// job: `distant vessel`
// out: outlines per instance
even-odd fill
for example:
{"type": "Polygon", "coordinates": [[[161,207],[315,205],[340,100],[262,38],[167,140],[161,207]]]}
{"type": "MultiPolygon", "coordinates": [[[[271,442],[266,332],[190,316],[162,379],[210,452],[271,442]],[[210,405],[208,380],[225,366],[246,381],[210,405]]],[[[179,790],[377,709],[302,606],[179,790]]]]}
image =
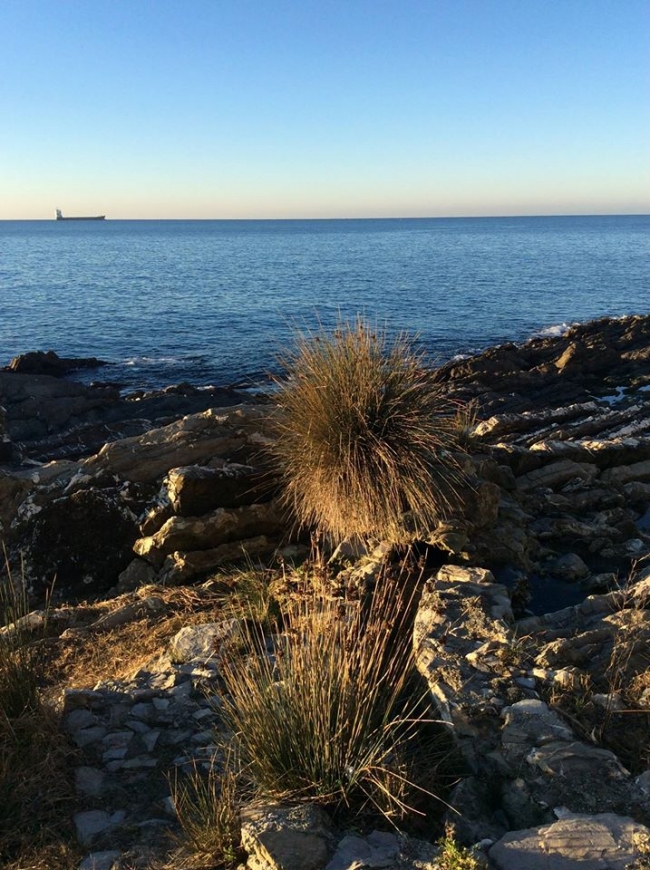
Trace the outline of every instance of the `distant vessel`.
{"type": "Polygon", "coordinates": [[[56,221],[73,220],[105,220],[105,215],[90,216],[86,216],[64,217],[60,209],[56,209],[56,221]]]}

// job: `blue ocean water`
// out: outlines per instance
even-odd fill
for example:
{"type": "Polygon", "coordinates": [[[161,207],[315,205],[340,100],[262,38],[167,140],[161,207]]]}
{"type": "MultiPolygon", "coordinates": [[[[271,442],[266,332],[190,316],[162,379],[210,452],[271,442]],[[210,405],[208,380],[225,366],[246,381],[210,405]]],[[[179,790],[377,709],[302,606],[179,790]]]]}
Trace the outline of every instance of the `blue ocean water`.
{"type": "Polygon", "coordinates": [[[102,221],[98,222],[0,221],[0,365],[25,350],[52,349],[63,356],[97,356],[111,361],[109,367],[79,377],[118,381],[130,388],[159,386],[186,380],[197,385],[257,383],[277,367],[277,355],[293,343],[296,328],[327,327],[360,313],[391,330],[418,333],[421,346],[436,361],[508,340],[521,341],[537,333],[600,316],[650,312],[650,216],[605,216],[601,217],[525,217],[519,218],[233,221],[102,221]]]}

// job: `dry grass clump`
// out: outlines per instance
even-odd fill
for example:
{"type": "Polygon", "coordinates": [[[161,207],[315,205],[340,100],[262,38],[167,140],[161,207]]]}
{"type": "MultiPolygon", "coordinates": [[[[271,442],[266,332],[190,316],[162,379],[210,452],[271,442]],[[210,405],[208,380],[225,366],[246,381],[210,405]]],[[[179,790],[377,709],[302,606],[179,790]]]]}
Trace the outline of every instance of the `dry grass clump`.
{"type": "Polygon", "coordinates": [[[180,848],[174,857],[172,866],[177,870],[181,867],[193,870],[203,867],[218,870],[235,866],[242,860],[240,812],[236,776],[231,763],[232,759],[227,757],[223,770],[218,770],[213,763],[207,773],[202,772],[196,765],[188,774],[176,776],[171,783],[173,801],[182,833],[178,837],[180,848]]]}
{"type": "Polygon", "coordinates": [[[28,604],[23,584],[15,582],[7,566],[6,575],[0,579],[0,866],[25,870],[47,866],[54,870],[59,867],[72,867],[76,856],[70,857],[70,851],[54,845],[69,826],[72,791],[69,766],[70,750],[58,726],[58,719],[50,708],[41,702],[35,641],[26,623],[28,604]],[[49,857],[45,866],[40,862],[40,850],[45,850],[49,857]]]}
{"type": "Polygon", "coordinates": [[[291,605],[285,615],[285,632],[276,636],[272,649],[263,633],[250,627],[245,645],[224,661],[221,672],[227,689],[221,701],[223,716],[233,732],[237,749],[247,774],[260,793],[280,799],[311,800],[329,806],[359,811],[370,806],[391,818],[401,818],[414,804],[410,797],[416,792],[415,767],[429,775],[435,762],[410,751],[429,711],[407,692],[412,674],[412,647],[408,623],[409,601],[397,586],[385,578],[370,601],[358,602],[326,599],[315,594],[291,605]]]}
{"type": "Polygon", "coordinates": [[[297,349],[284,360],[286,380],[279,382],[277,437],[273,451],[286,487],[286,498],[303,526],[316,526],[337,539],[357,534],[400,540],[404,533],[403,514],[409,510],[415,530],[427,530],[450,508],[461,473],[451,453],[459,446],[458,407],[444,396],[443,388],[434,382],[406,334],[391,340],[359,318],[356,323],[342,325],[331,335],[324,333],[299,337],[297,349]]]}

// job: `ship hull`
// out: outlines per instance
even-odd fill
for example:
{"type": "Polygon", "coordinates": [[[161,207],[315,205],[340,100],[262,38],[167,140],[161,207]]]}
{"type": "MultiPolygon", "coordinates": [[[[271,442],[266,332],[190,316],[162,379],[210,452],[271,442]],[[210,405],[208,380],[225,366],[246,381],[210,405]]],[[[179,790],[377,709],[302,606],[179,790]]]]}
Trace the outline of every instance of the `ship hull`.
{"type": "Polygon", "coordinates": [[[57,216],[56,219],[58,221],[77,221],[100,220],[105,220],[105,215],[101,215],[97,216],[69,216],[71,217],[57,216]]]}

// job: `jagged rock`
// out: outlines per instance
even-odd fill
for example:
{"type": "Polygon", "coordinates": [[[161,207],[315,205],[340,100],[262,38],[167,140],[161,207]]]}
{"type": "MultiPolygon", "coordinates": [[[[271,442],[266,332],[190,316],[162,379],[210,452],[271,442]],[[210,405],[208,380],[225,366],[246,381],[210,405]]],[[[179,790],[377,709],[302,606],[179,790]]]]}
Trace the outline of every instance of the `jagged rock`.
{"type": "Polygon", "coordinates": [[[317,806],[310,804],[291,807],[272,804],[244,808],[241,815],[242,827],[242,845],[248,853],[247,867],[251,870],[323,870],[332,848],[333,842],[329,819],[317,806]]]}
{"type": "Polygon", "coordinates": [[[237,619],[230,619],[215,623],[209,623],[184,627],[170,640],[169,653],[172,661],[178,663],[196,662],[204,665],[208,663],[216,663],[220,649],[226,644],[234,639],[242,636],[242,622],[237,619]]]}
{"type": "Polygon", "coordinates": [[[490,849],[489,856],[499,870],[565,870],[624,870],[632,866],[635,859],[639,857],[643,843],[650,843],[650,831],[644,826],[629,818],[609,813],[604,813],[593,816],[566,813],[559,821],[541,827],[508,833],[490,849]]]}
{"type": "Polygon", "coordinates": [[[519,491],[529,491],[539,488],[556,488],[575,478],[588,481],[593,480],[598,474],[598,469],[590,464],[575,462],[571,460],[558,460],[517,478],[516,484],[519,491]]]}
{"type": "Polygon", "coordinates": [[[126,480],[137,481],[157,481],[172,468],[206,462],[217,457],[227,458],[242,450],[248,442],[250,437],[260,430],[268,416],[270,410],[264,407],[240,406],[229,409],[211,409],[201,413],[188,416],[160,428],[149,431],[144,435],[107,443],[96,455],[82,462],[83,472],[93,475],[102,472],[117,475],[126,480]]]}
{"type": "Polygon", "coordinates": [[[176,551],[193,551],[213,549],[217,546],[261,535],[271,535],[281,532],[284,527],[284,519],[277,505],[272,503],[254,505],[233,509],[220,508],[200,517],[171,517],[154,536],[137,540],[134,547],[135,552],[153,564],[160,566],[166,556],[176,551]]]}
{"type": "Polygon", "coordinates": [[[224,462],[220,467],[212,467],[190,466],[172,469],[167,476],[164,484],[168,498],[176,515],[187,517],[201,515],[221,507],[232,508],[269,500],[272,494],[268,485],[263,486],[261,472],[251,466],[224,462]]]}
{"type": "Polygon", "coordinates": [[[119,574],[117,586],[120,592],[127,592],[153,583],[156,575],[154,569],[149,563],[142,559],[137,558],[132,560],[124,570],[119,574]]]}

